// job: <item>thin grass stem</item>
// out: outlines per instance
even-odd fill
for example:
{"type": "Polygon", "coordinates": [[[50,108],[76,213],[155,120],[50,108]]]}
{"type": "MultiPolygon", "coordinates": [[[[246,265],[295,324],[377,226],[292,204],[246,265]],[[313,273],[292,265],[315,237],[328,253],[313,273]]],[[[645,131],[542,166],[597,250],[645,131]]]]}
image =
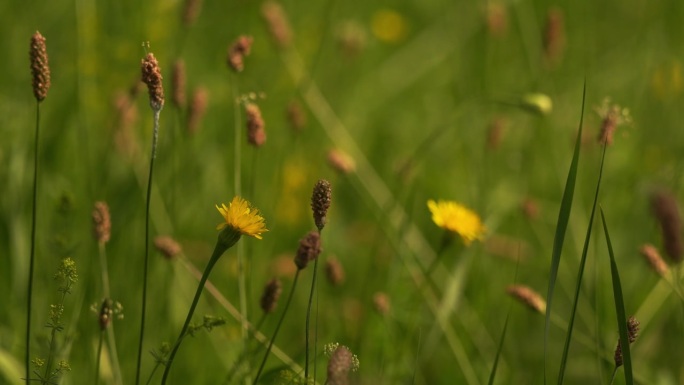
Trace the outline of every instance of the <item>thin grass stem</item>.
{"type": "MultiPolygon", "coordinates": [[[[114,325],[110,324],[107,328],[107,343],[109,347],[109,352],[110,360],[114,376],[114,383],[118,384],[122,384],[122,375],[120,365],[118,358],[118,351],[116,345],[115,335],[113,329],[114,325]]],[[[110,290],[108,268],[105,243],[103,242],[98,242],[98,251],[100,262],[104,297],[111,299],[110,290]]]]}
{"type": "Polygon", "coordinates": [[[318,262],[319,258],[315,258],[313,269],[313,274],[310,294],[308,303],[307,308],[306,325],[305,346],[305,380],[308,381],[309,367],[310,354],[309,350],[310,342],[310,317],[316,283],[318,262]]]}
{"type": "Polygon", "coordinates": [[[95,385],[99,384],[100,368],[101,357],[103,341],[104,339],[104,331],[101,331],[100,334],[97,352],[96,359],[95,377],[95,381],[94,383],[95,385]]]}
{"type": "Polygon", "coordinates": [[[40,102],[36,103],[36,122],[35,131],[34,154],[34,171],[33,182],[32,205],[31,245],[30,254],[27,300],[27,314],[25,344],[26,346],[25,363],[25,380],[27,385],[30,383],[30,346],[31,324],[32,302],[34,268],[35,252],[37,199],[39,162],[39,137],[40,115],[40,102]]]}
{"type": "Polygon", "coordinates": [[[136,385],[140,384],[140,376],[142,356],[142,348],[144,337],[146,311],[147,289],[148,265],[149,260],[150,216],[150,205],[154,165],[156,154],[158,138],[160,108],[153,111],[154,128],[153,131],[152,145],[148,178],[146,198],[145,233],[145,252],[143,274],[143,286],[141,311],[140,332],[138,347],[138,351],[136,371],[136,385]]]}

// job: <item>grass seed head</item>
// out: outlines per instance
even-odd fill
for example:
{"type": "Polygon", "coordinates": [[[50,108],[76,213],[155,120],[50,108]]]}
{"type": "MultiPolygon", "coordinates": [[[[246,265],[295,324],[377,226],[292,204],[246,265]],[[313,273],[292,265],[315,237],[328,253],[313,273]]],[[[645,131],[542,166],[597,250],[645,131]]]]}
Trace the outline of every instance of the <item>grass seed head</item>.
{"type": "Polygon", "coordinates": [[[157,236],[154,240],[154,246],[166,259],[171,260],[175,259],[182,251],[182,248],[179,243],[169,236],[157,236]]]}
{"type": "Polygon", "coordinates": [[[663,190],[654,192],[651,196],[651,207],[653,214],[658,221],[661,228],[664,246],[665,251],[673,261],[679,263],[682,259],[682,251],[683,247],[681,238],[682,224],[677,202],[674,196],[670,193],[663,190]]]}
{"type": "Polygon", "coordinates": [[[151,108],[156,112],[160,111],[163,107],[164,103],[164,95],[161,71],[157,60],[152,53],[148,53],[145,58],[141,62],[141,66],[142,82],[147,85],[151,108]]]}
{"type": "Polygon", "coordinates": [[[313,212],[314,221],[319,231],[322,231],[327,221],[327,212],[331,203],[331,185],[327,180],[321,179],[315,184],[311,200],[311,205],[313,212]]]}
{"type": "Polygon", "coordinates": [[[548,11],[544,30],[543,41],[544,54],[548,65],[554,66],[561,61],[565,49],[566,41],[564,17],[563,11],[557,8],[552,8],[548,11]]]}
{"type": "Polygon", "coordinates": [[[308,263],[316,259],[321,252],[320,234],[316,231],[312,231],[299,241],[299,247],[295,256],[295,263],[300,271],[308,265],[308,263]]]}
{"type": "Polygon", "coordinates": [[[347,347],[343,346],[338,346],[336,350],[333,353],[329,361],[327,369],[327,379],[326,383],[330,385],[345,385],[349,384],[349,373],[352,367],[352,361],[353,355],[347,347]]]}
{"type": "Polygon", "coordinates": [[[228,53],[227,62],[230,68],[234,71],[239,73],[243,71],[244,67],[244,58],[250,54],[253,41],[253,37],[245,35],[240,35],[236,40],[229,48],[228,53]]]}
{"type": "Polygon", "coordinates": [[[202,4],[202,0],[186,0],[185,3],[182,18],[185,27],[189,27],[194,24],[201,10],[202,4]]]}
{"type": "Polygon", "coordinates": [[[175,106],[180,109],[184,109],[186,106],[186,73],[185,64],[183,59],[177,59],[174,63],[171,82],[172,82],[172,101],[175,106]]]}
{"type": "Polygon", "coordinates": [[[327,157],[328,163],[334,170],[341,174],[350,174],[356,170],[356,165],[352,157],[346,153],[341,150],[337,149],[331,149],[328,153],[327,157]]]}
{"type": "Polygon", "coordinates": [[[202,87],[198,87],[193,93],[192,98],[187,117],[187,132],[192,135],[197,133],[200,129],[201,123],[206,111],[208,103],[208,91],[202,87]]]}
{"type": "Polygon", "coordinates": [[[334,286],[339,286],[344,283],[345,277],[345,272],[343,267],[337,258],[331,257],[326,260],[325,268],[326,276],[329,282],[334,286]]]}
{"type": "Polygon", "coordinates": [[[376,311],[382,316],[386,316],[390,312],[391,308],[391,302],[389,297],[386,293],[382,292],[377,292],[373,294],[373,304],[376,311]]]}
{"type": "MultiPolygon", "coordinates": [[[[630,316],[627,321],[628,335],[628,339],[630,345],[635,342],[638,335],[640,323],[636,319],[634,316],[630,316]]],[[[621,341],[618,339],[617,345],[614,354],[614,359],[616,368],[623,365],[623,359],[621,341]]]]}
{"type": "Polygon", "coordinates": [[[639,249],[640,253],[646,260],[653,270],[657,273],[662,277],[666,277],[668,273],[669,268],[666,262],[665,262],[656,248],[656,247],[650,244],[645,244],[639,249]]]}
{"type": "Polygon", "coordinates": [[[277,1],[266,1],[261,8],[261,13],[266,23],[270,34],[273,40],[279,48],[286,48],[291,45],[293,38],[292,30],[286,14],[282,6],[277,1]]]}
{"type": "Polygon", "coordinates": [[[266,141],[265,123],[262,117],[260,109],[257,104],[251,103],[245,105],[247,128],[247,139],[250,144],[255,147],[261,147],[266,141]]]}
{"type": "Polygon", "coordinates": [[[530,288],[526,286],[522,285],[509,285],[506,290],[508,294],[519,301],[527,306],[534,311],[543,314],[546,312],[546,303],[544,299],[536,292],[530,288]]]}
{"type": "Polygon", "coordinates": [[[40,32],[36,31],[31,37],[30,50],[30,60],[32,76],[32,86],[34,95],[37,101],[40,102],[45,99],[51,84],[50,77],[50,72],[46,47],[45,43],[46,39],[42,36],[40,32]]]}
{"type": "Polygon", "coordinates": [[[291,127],[295,133],[299,133],[304,129],[307,124],[307,116],[304,110],[299,101],[293,100],[287,105],[287,119],[291,127]]]}
{"type": "Polygon", "coordinates": [[[93,228],[94,237],[98,242],[103,244],[107,243],[110,239],[111,231],[111,222],[109,209],[107,203],[102,201],[99,201],[94,203],[94,208],[92,212],[93,228]]]}
{"type": "Polygon", "coordinates": [[[262,296],[260,300],[260,306],[264,313],[272,313],[275,309],[277,305],[278,300],[282,292],[282,285],[280,280],[276,278],[272,278],[266,285],[263,292],[262,296]]]}

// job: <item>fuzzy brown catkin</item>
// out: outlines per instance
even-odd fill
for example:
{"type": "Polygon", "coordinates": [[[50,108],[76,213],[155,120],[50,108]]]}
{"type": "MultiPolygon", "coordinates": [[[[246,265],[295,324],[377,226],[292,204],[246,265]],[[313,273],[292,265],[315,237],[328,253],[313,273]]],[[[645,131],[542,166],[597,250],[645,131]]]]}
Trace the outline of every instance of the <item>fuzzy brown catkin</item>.
{"type": "Polygon", "coordinates": [[[331,203],[331,183],[324,179],[320,179],[314,187],[311,200],[311,209],[312,207],[314,221],[319,231],[322,231],[327,221],[327,212],[331,203]]]}
{"type": "Polygon", "coordinates": [[[141,68],[142,82],[147,85],[151,108],[155,111],[159,111],[163,108],[164,102],[164,94],[161,71],[157,60],[152,53],[148,53],[145,58],[141,62],[141,68]]]}
{"type": "Polygon", "coordinates": [[[264,291],[260,300],[260,306],[264,313],[268,314],[273,312],[277,306],[277,302],[282,292],[282,285],[279,279],[273,278],[268,282],[264,288],[264,291]]]}
{"type": "Polygon", "coordinates": [[[30,50],[30,60],[32,76],[32,86],[34,95],[37,101],[39,102],[45,99],[51,84],[50,77],[50,72],[46,47],[45,39],[40,32],[36,31],[31,37],[30,50]]]}
{"type": "Polygon", "coordinates": [[[667,254],[673,261],[679,263],[682,259],[682,255],[683,247],[681,235],[682,228],[682,224],[677,201],[671,193],[664,191],[657,191],[651,195],[651,207],[654,215],[658,221],[661,228],[664,247],[667,254]]]}
{"type": "Polygon", "coordinates": [[[94,208],[92,213],[93,227],[93,233],[95,238],[98,242],[103,244],[108,242],[110,240],[111,230],[111,222],[109,208],[106,202],[100,201],[94,203],[94,208]]]}
{"type": "Polygon", "coordinates": [[[315,231],[310,231],[305,237],[301,239],[299,243],[299,247],[295,256],[295,263],[299,270],[304,269],[308,264],[310,262],[316,259],[321,252],[320,234],[315,231]]]}

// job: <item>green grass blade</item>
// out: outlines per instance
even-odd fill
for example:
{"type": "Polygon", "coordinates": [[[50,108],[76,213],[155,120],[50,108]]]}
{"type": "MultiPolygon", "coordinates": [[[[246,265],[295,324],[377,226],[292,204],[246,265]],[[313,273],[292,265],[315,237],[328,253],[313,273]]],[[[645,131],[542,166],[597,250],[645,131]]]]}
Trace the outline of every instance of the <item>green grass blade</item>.
{"type": "Polygon", "coordinates": [[[583,123],[584,108],[586,97],[586,79],[583,89],[581,117],[571,164],[568,174],[562,199],[554,238],[548,288],[547,293],[547,305],[545,319],[544,344],[544,382],[546,385],[546,364],[547,356],[548,336],[551,323],[551,312],[556,280],[560,262],[561,253],[570,215],[574,193],[578,165],[583,123]]]}
{"type": "Polygon", "coordinates": [[[604,213],[601,207],[600,211],[610,259],[613,291],[614,299],[615,303],[617,320],[622,352],[626,385],[633,385],[633,379],[631,359],[630,346],[628,335],[627,318],[625,312],[624,302],[622,292],[619,274],[606,222],[604,213]]]}
{"type": "Polygon", "coordinates": [[[502,350],[507,330],[509,319],[511,306],[509,305],[503,329],[493,364],[488,383],[489,385],[493,385],[498,364],[500,355],[502,350]]]}
{"type": "Polygon", "coordinates": [[[575,294],[568,324],[568,329],[564,346],[558,378],[558,385],[562,385],[564,376],[574,324],[581,286],[591,234],[600,188],[605,157],[606,147],[604,145],[599,172],[591,214],[589,218],[589,222],[582,252],[576,283],[575,294]]]}

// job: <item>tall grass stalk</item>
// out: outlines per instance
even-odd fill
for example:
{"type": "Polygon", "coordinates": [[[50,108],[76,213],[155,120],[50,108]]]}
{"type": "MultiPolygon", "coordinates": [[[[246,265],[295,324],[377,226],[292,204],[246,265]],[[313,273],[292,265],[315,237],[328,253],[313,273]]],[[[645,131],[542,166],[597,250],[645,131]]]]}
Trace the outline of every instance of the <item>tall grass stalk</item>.
{"type": "MultiPolygon", "coordinates": [[[[313,273],[311,288],[307,308],[306,323],[305,346],[305,380],[309,381],[308,380],[309,369],[310,355],[310,318],[314,295],[316,286],[317,274],[318,258],[314,260],[313,273]]],[[[316,348],[314,344],[314,360],[315,358],[315,350],[316,348]]],[[[315,382],[315,376],[314,379],[315,382]]]]}
{"type": "MultiPolygon", "coordinates": [[[[109,355],[114,377],[114,383],[118,384],[122,384],[122,377],[120,365],[118,357],[118,351],[116,346],[116,342],[113,323],[109,324],[106,331],[107,338],[107,342],[109,349],[109,355]]],[[[104,298],[111,298],[110,291],[109,278],[105,242],[98,242],[98,252],[100,261],[103,289],[104,298]]],[[[98,359],[97,363],[98,367],[100,362],[99,358],[100,354],[100,348],[98,348],[98,359]]],[[[101,331],[100,340],[104,337],[105,331],[101,331]]]]}
{"type": "Polygon", "coordinates": [[[26,347],[25,360],[25,379],[27,385],[30,383],[30,345],[31,323],[33,288],[35,250],[37,200],[39,161],[39,138],[40,116],[40,100],[36,104],[36,121],[34,147],[34,170],[33,181],[32,204],[31,246],[30,251],[29,271],[27,295],[27,311],[26,330],[25,343],[26,347]]]}
{"type": "Polygon", "coordinates": [[[153,110],[153,118],[154,124],[150,162],[147,187],[146,200],[145,229],[145,252],[143,274],[143,283],[141,311],[140,332],[138,347],[138,351],[136,371],[136,385],[140,384],[140,378],[142,355],[142,350],[144,337],[146,313],[147,291],[147,285],[149,258],[150,220],[150,205],[154,165],[156,156],[158,138],[160,109],[153,110]]]}

